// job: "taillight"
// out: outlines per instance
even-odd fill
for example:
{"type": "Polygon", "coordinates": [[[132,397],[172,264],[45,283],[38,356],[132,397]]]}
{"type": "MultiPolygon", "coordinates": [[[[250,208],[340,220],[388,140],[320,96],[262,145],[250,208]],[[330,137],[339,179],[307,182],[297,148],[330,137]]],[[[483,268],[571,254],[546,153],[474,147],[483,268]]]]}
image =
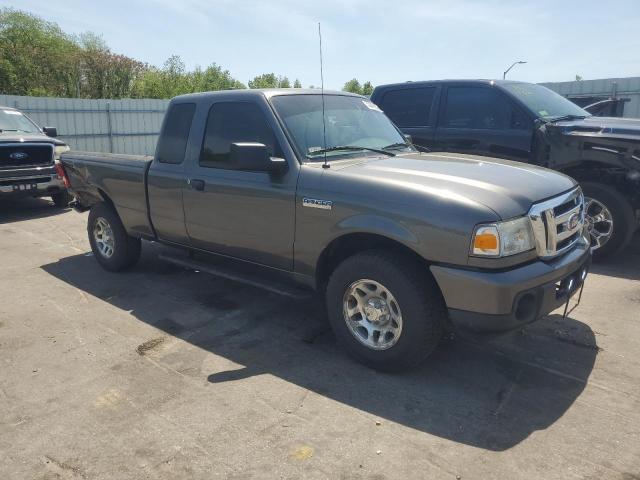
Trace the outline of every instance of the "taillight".
{"type": "Polygon", "coordinates": [[[71,185],[66,173],[62,164],[56,161],[55,165],[55,169],[57,174],[59,178],[63,180],[64,185],[67,189],[71,187],[71,185]]]}

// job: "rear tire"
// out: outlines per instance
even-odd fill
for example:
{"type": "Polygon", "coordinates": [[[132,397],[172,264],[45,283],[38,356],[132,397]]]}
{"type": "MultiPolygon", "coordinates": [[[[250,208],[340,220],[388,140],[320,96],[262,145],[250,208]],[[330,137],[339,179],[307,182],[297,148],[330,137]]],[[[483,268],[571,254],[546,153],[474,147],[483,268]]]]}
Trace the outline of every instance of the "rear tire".
{"type": "Polygon", "coordinates": [[[67,208],[69,203],[72,201],[73,197],[66,191],[61,192],[57,193],[51,195],[52,200],[57,208],[67,208]]]}
{"type": "Polygon", "coordinates": [[[116,211],[110,206],[104,203],[100,203],[92,206],[88,220],[88,235],[93,253],[96,259],[104,269],[115,272],[123,270],[132,266],[138,261],[141,251],[141,240],[128,235],[116,211]]]}
{"type": "Polygon", "coordinates": [[[445,304],[436,282],[425,268],[417,265],[404,255],[378,250],[373,250],[359,253],[343,261],[330,276],[326,291],[326,300],[329,319],[335,334],[339,341],[352,356],[367,366],[384,371],[398,371],[417,366],[435,349],[442,337],[447,318],[445,304]],[[379,329],[377,338],[375,328],[379,329]]]}
{"type": "Polygon", "coordinates": [[[599,260],[612,256],[620,252],[629,244],[637,225],[633,209],[625,197],[614,188],[604,184],[593,182],[582,182],[581,186],[586,199],[587,210],[586,214],[592,240],[592,250],[594,259],[599,260]],[[607,221],[595,222],[594,221],[610,215],[612,223],[611,233],[603,243],[602,232],[607,232],[607,221]],[[605,215],[599,216],[602,211],[601,204],[606,210],[605,215]],[[590,204],[588,199],[595,200],[590,204]],[[601,245],[596,244],[599,238],[601,245]]]}

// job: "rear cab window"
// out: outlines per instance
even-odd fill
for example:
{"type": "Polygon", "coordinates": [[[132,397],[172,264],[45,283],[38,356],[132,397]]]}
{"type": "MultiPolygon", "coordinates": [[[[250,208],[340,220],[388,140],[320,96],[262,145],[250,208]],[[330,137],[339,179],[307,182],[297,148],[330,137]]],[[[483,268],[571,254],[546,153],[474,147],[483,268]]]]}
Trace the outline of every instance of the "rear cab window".
{"type": "Polygon", "coordinates": [[[399,127],[418,127],[430,125],[430,116],[436,89],[435,87],[421,87],[419,88],[405,88],[387,91],[383,96],[380,102],[380,106],[387,116],[399,127]]]}
{"type": "Polygon", "coordinates": [[[156,157],[158,162],[168,164],[181,164],[184,159],[187,144],[195,111],[195,103],[181,103],[171,105],[167,114],[163,130],[159,138],[156,157]]]}

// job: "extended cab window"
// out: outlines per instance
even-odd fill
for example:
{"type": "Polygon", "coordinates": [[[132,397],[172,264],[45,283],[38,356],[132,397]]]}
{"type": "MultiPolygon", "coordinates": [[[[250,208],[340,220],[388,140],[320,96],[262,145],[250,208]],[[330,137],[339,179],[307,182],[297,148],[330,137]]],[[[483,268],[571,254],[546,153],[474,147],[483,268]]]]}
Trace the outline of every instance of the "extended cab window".
{"type": "Polygon", "coordinates": [[[509,101],[501,94],[492,88],[478,87],[449,87],[448,90],[443,122],[443,127],[454,128],[477,129],[492,129],[499,130],[528,128],[528,121],[522,113],[513,107],[509,101]]]}
{"type": "Polygon", "coordinates": [[[382,97],[381,108],[394,123],[400,127],[412,127],[425,126],[429,125],[429,117],[433,101],[435,89],[434,87],[418,88],[402,89],[388,92],[382,97]]]}
{"type": "Polygon", "coordinates": [[[230,149],[232,143],[245,142],[255,142],[265,144],[271,156],[283,157],[273,131],[260,108],[256,104],[247,102],[221,102],[213,105],[209,112],[199,162],[201,166],[214,168],[233,169],[230,159],[230,149]]]}
{"type": "Polygon", "coordinates": [[[195,104],[191,103],[185,103],[183,104],[173,104],[169,109],[162,134],[160,136],[157,151],[157,160],[162,163],[179,164],[183,161],[190,130],[195,110],[195,104]]]}

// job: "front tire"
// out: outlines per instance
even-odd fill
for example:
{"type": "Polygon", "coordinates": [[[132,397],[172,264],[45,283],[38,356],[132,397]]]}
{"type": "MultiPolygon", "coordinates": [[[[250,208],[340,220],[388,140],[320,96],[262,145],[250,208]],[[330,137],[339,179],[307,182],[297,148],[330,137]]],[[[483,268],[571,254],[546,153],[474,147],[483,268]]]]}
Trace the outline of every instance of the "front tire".
{"type": "Polygon", "coordinates": [[[141,240],[128,235],[116,211],[111,206],[100,203],[93,206],[89,214],[87,230],[90,244],[95,258],[104,269],[115,272],[123,270],[132,266],[138,261],[141,251],[141,240]]]}
{"type": "Polygon", "coordinates": [[[331,275],[326,290],[326,299],[329,318],[333,330],[339,341],[352,356],[367,366],[384,371],[398,371],[417,366],[435,349],[442,337],[446,319],[446,311],[444,301],[435,281],[425,269],[403,255],[384,251],[372,250],[357,254],[344,260],[331,275]]]}
{"type": "Polygon", "coordinates": [[[594,259],[600,260],[618,253],[628,245],[636,228],[636,222],[633,209],[625,197],[612,187],[604,184],[593,182],[583,182],[581,186],[585,197],[585,215],[591,239],[591,243],[594,259]]]}

